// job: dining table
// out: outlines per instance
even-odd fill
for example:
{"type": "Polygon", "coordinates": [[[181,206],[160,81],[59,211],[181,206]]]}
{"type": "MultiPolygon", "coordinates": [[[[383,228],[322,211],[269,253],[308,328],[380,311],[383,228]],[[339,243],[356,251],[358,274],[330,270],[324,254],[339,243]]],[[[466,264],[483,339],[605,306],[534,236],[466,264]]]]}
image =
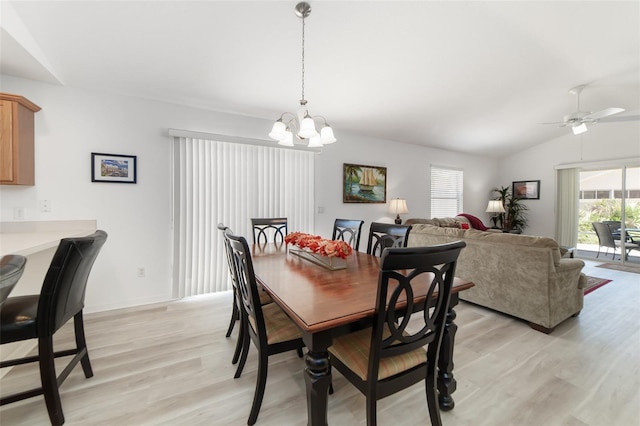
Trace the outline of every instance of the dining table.
{"type": "MultiPolygon", "coordinates": [[[[328,392],[332,381],[328,349],[332,344],[333,338],[371,325],[375,311],[380,263],[381,258],[354,250],[346,259],[332,259],[334,269],[330,269],[297,253],[285,244],[252,244],[252,259],[256,280],[301,330],[306,348],[304,375],[306,390],[308,426],[327,425],[328,392]]],[[[458,303],[458,293],[474,286],[472,282],[456,277],[454,283],[439,356],[437,385],[440,409],[447,411],[454,408],[452,395],[456,388],[453,372],[453,354],[456,329],[454,308],[458,303]]],[[[428,283],[426,277],[423,288],[413,289],[416,305],[425,300],[428,283]]]]}

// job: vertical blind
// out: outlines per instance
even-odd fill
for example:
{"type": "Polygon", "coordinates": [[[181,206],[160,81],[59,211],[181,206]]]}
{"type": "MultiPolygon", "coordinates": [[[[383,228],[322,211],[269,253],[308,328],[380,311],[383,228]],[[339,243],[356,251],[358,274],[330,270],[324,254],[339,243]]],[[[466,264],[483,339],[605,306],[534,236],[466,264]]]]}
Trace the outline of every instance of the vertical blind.
{"type": "Polygon", "coordinates": [[[569,168],[557,170],[557,179],[556,240],[559,244],[569,247],[576,247],[578,240],[579,202],[579,172],[577,168],[569,168]]]}
{"type": "Polygon", "coordinates": [[[455,169],[431,165],[431,217],[437,218],[446,217],[453,217],[462,212],[463,212],[463,171],[459,169],[455,169]]]}
{"type": "Polygon", "coordinates": [[[217,229],[217,223],[224,223],[236,234],[243,235],[251,245],[253,239],[250,218],[255,217],[287,217],[289,230],[313,231],[314,158],[312,152],[272,147],[185,137],[174,137],[174,144],[174,297],[183,297],[231,289],[221,231],[217,229]]]}

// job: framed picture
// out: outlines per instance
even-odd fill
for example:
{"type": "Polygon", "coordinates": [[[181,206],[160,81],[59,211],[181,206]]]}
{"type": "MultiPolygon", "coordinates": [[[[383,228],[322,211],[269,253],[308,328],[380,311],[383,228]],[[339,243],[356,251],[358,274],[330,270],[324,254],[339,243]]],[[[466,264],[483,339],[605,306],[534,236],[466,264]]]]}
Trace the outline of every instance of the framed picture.
{"type": "Polygon", "coordinates": [[[370,166],[344,163],[343,166],[343,203],[386,203],[386,175],[387,167],[370,166]]]}
{"type": "Polygon", "coordinates": [[[92,182],[137,183],[137,160],[135,156],[99,153],[91,153],[91,172],[92,182]]]}
{"type": "Polygon", "coordinates": [[[540,180],[534,180],[532,181],[514,181],[512,184],[512,193],[514,198],[523,199],[540,199],[540,180]]]}

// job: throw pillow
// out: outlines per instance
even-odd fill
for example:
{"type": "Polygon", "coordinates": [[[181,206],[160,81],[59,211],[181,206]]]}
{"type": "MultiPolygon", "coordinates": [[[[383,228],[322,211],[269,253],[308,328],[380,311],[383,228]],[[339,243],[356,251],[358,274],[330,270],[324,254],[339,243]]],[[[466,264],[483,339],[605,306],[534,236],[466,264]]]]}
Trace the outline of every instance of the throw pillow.
{"type": "Polygon", "coordinates": [[[467,218],[474,229],[485,231],[489,228],[484,225],[482,221],[478,218],[472,215],[464,213],[462,213],[457,216],[461,216],[467,218]]]}

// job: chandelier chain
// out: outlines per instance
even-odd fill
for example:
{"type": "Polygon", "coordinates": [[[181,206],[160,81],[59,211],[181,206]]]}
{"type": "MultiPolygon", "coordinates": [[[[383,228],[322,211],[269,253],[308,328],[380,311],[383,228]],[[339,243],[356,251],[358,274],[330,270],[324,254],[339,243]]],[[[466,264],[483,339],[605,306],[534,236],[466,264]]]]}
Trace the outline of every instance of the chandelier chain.
{"type": "Polygon", "coordinates": [[[302,95],[301,104],[305,99],[305,94],[304,96],[305,86],[305,32],[305,19],[303,15],[302,20],[302,50],[301,48],[302,56],[301,67],[302,95]]]}

